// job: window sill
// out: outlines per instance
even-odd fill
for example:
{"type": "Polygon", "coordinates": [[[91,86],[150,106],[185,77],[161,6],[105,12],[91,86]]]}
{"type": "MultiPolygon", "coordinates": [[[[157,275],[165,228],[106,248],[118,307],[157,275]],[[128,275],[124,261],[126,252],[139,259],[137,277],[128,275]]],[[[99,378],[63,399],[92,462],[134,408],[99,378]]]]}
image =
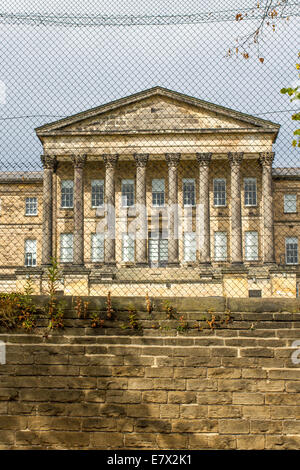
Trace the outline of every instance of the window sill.
{"type": "Polygon", "coordinates": [[[25,214],[25,217],[36,217],[39,215],[37,214],[25,214]]]}

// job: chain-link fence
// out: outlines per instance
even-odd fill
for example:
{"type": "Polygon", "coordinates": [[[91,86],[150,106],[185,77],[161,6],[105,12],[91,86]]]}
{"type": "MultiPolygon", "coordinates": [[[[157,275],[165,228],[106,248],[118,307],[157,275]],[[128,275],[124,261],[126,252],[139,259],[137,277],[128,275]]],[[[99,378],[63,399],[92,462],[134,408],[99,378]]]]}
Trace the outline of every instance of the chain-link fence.
{"type": "Polygon", "coordinates": [[[298,44],[300,6],[291,2],[238,2],[234,7],[226,0],[214,2],[143,1],[118,3],[68,0],[64,2],[11,1],[0,7],[1,88],[0,187],[0,292],[22,291],[30,277],[35,293],[46,293],[48,267],[59,262],[59,287],[66,295],[135,296],[191,297],[214,296],[241,297],[297,297],[300,278],[299,258],[300,230],[300,170],[299,149],[292,147],[293,132],[297,127],[291,117],[297,106],[279,89],[297,85],[298,44]]]}

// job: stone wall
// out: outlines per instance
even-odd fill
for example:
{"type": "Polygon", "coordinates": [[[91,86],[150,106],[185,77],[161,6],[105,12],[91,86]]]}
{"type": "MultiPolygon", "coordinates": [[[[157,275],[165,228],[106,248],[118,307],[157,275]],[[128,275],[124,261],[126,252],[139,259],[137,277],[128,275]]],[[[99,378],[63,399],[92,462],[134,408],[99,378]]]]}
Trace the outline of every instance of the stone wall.
{"type": "MultiPolygon", "coordinates": [[[[300,301],[275,299],[169,299],[176,309],[175,318],[168,319],[163,309],[163,299],[153,299],[153,313],[147,313],[145,298],[112,299],[115,318],[112,322],[105,319],[103,328],[91,328],[90,318],[79,318],[71,303],[72,298],[65,298],[67,303],[65,329],[46,334],[47,319],[41,319],[33,333],[26,333],[22,330],[7,332],[1,329],[0,340],[6,343],[7,361],[0,366],[0,449],[247,449],[298,449],[300,444],[300,407],[298,403],[298,394],[300,390],[300,364],[292,364],[291,355],[298,349],[291,344],[300,337],[300,301]],[[141,329],[128,329],[128,306],[133,302],[138,311],[137,316],[141,329]],[[210,321],[216,316],[216,327],[212,330],[206,320],[210,321]],[[189,329],[180,328],[186,321],[189,329]]],[[[105,298],[89,298],[89,313],[102,311],[105,318],[105,298]]],[[[45,304],[46,298],[36,297],[37,302],[45,304]]]]}

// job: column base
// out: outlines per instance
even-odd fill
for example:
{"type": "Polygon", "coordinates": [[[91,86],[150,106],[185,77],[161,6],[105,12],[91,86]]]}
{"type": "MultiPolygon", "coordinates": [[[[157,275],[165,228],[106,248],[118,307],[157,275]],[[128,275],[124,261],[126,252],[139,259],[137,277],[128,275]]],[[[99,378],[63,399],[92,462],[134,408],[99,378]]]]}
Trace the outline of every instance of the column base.
{"type": "Polygon", "coordinates": [[[104,266],[107,267],[116,267],[116,262],[114,261],[112,262],[104,262],[104,266]]]}

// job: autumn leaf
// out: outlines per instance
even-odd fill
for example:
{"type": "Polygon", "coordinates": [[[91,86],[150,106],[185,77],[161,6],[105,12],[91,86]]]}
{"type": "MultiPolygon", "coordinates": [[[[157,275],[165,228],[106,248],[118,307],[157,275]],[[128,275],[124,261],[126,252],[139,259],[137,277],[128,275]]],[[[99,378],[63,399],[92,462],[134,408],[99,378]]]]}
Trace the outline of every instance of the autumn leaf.
{"type": "Polygon", "coordinates": [[[264,63],[264,58],[259,58],[259,61],[262,63],[264,63]]]}

